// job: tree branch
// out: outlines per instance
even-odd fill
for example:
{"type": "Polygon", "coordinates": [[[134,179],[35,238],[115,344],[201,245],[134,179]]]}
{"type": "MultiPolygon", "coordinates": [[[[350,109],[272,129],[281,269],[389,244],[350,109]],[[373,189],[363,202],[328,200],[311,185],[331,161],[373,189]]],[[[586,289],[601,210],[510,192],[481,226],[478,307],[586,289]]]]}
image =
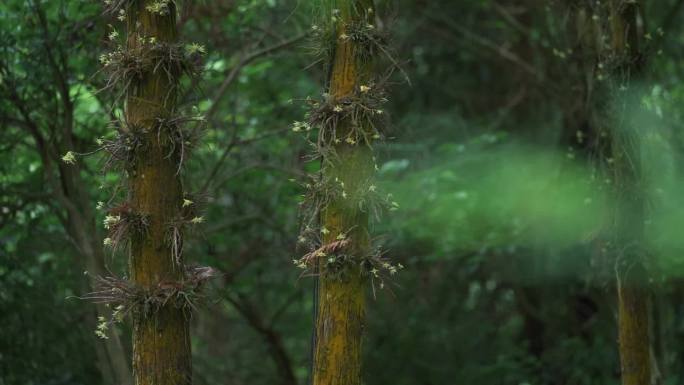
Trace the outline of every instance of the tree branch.
{"type": "Polygon", "coordinates": [[[291,45],[303,39],[308,34],[304,33],[292,38],[250,53],[242,56],[238,62],[230,71],[227,76],[219,87],[210,106],[205,114],[205,119],[210,120],[216,112],[220,101],[227,91],[230,86],[244,67],[255,59],[291,45]]]}

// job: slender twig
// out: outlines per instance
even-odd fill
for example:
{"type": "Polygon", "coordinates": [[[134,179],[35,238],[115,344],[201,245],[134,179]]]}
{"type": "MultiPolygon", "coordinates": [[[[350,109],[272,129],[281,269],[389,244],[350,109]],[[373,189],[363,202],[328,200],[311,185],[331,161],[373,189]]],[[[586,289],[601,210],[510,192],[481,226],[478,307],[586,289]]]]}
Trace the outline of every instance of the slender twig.
{"type": "Polygon", "coordinates": [[[216,92],[210,106],[205,114],[207,120],[211,119],[217,110],[221,100],[230,86],[244,67],[255,59],[291,45],[303,39],[308,34],[304,33],[292,38],[278,43],[274,45],[243,55],[238,62],[230,71],[216,92]]]}

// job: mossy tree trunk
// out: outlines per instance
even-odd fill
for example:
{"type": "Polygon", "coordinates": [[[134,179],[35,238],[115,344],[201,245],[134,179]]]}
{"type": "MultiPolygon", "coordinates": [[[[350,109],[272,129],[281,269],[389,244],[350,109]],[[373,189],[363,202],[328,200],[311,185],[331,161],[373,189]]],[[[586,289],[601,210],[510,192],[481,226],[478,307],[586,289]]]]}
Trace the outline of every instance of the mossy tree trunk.
{"type": "MultiPolygon", "coordinates": [[[[178,218],[181,208],[183,196],[176,153],[169,148],[170,144],[158,135],[157,118],[170,118],[176,110],[176,92],[179,73],[168,74],[163,71],[147,70],[127,92],[125,113],[128,125],[141,130],[147,147],[143,153],[138,155],[135,166],[129,171],[130,203],[133,210],[146,215],[149,221],[147,232],[133,237],[131,241],[130,276],[137,286],[150,290],[165,285],[172,285],[182,281],[184,274],[182,259],[174,257],[170,246],[166,239],[169,224],[178,218]]],[[[191,383],[191,353],[189,333],[189,319],[182,309],[178,309],[169,303],[160,307],[157,312],[139,308],[134,315],[133,348],[133,370],[136,385],[171,385],[191,383]]],[[[127,47],[134,53],[141,43],[151,38],[161,43],[175,44],[177,38],[176,13],[173,1],[168,2],[168,12],[151,12],[146,6],[148,1],[133,1],[127,14],[127,47]]]]}
{"type": "MultiPolygon", "coordinates": [[[[365,278],[360,265],[349,266],[343,276],[332,276],[325,273],[326,258],[320,258],[319,267],[318,300],[315,324],[315,341],[312,374],[314,385],[361,385],[361,365],[362,341],[365,319],[365,278]]],[[[368,13],[374,13],[372,0],[333,0],[332,4],[337,22],[335,28],[334,52],[331,63],[328,94],[333,101],[352,95],[358,87],[369,79],[371,70],[369,63],[361,63],[357,50],[364,49],[350,39],[343,39],[349,24],[364,22],[368,13]]],[[[368,229],[369,215],[356,205],[338,196],[321,212],[321,223],[324,229],[323,244],[334,242],[340,234],[346,234],[349,240],[347,252],[353,255],[360,256],[367,254],[370,248],[370,239],[368,229]]],[[[334,155],[323,161],[329,163],[322,170],[330,179],[338,181],[350,191],[356,191],[364,181],[368,181],[375,170],[371,146],[342,142],[334,145],[334,155]]],[[[338,124],[336,137],[345,138],[351,122],[343,121],[338,124]]]]}
{"type": "Polygon", "coordinates": [[[641,77],[645,61],[640,36],[643,32],[645,22],[641,2],[626,0],[609,0],[603,7],[598,9],[600,16],[596,19],[597,10],[580,9],[577,15],[576,32],[581,43],[583,65],[588,74],[587,95],[589,116],[587,120],[591,126],[597,126],[592,135],[602,135],[603,129],[612,134],[605,139],[597,138],[593,150],[598,152],[612,175],[614,208],[611,247],[615,265],[618,308],[618,336],[622,383],[626,385],[650,385],[655,371],[651,357],[648,276],[645,264],[647,256],[644,246],[644,223],[646,219],[645,193],[642,186],[642,177],[639,127],[634,124],[634,113],[640,109],[639,96],[634,86],[641,77]]]}
{"type": "MultiPolygon", "coordinates": [[[[642,183],[642,178],[639,127],[634,127],[629,116],[625,116],[639,106],[636,95],[628,95],[625,100],[621,100],[613,124],[612,150],[616,205],[615,226],[616,273],[617,277],[619,346],[622,378],[622,385],[649,385],[652,379],[648,280],[645,264],[646,253],[644,246],[645,199],[642,183]]],[[[612,0],[610,4],[610,27],[613,53],[621,60],[614,75],[620,81],[633,81],[639,78],[644,64],[640,44],[638,19],[640,15],[640,5],[638,1],[612,0]]]]}

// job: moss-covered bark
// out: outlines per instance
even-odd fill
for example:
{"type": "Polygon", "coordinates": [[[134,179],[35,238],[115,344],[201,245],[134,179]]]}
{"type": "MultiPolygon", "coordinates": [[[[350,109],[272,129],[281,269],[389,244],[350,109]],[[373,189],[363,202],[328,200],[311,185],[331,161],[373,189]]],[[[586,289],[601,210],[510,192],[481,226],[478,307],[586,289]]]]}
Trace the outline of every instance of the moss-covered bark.
{"type": "MultiPolygon", "coordinates": [[[[172,251],[166,239],[169,224],[177,218],[182,204],[182,187],[178,171],[178,160],[164,139],[157,133],[156,119],[170,117],[175,110],[175,97],[179,73],[170,77],[163,71],[149,71],[134,82],[127,92],[125,115],[129,126],[141,128],[146,146],[144,153],[140,154],[133,168],[129,170],[130,202],[132,209],[149,217],[149,225],[147,233],[137,235],[131,240],[130,275],[135,284],[145,288],[151,288],[180,281],[183,277],[184,271],[182,260],[172,257],[172,251]]],[[[189,335],[189,320],[182,310],[168,304],[153,312],[140,309],[134,314],[133,350],[133,368],[136,385],[170,385],[191,383],[191,353],[189,335]]],[[[160,42],[174,43],[177,37],[175,10],[171,1],[168,12],[152,13],[146,7],[146,1],[131,2],[127,16],[127,46],[132,52],[145,39],[153,38],[160,42]]]]}
{"type": "MultiPolygon", "coordinates": [[[[313,364],[313,385],[352,385],[361,384],[361,362],[362,340],[365,318],[365,277],[359,265],[352,265],[340,276],[322,273],[319,278],[317,314],[315,328],[315,342],[313,364]]],[[[337,19],[334,54],[330,70],[329,95],[335,101],[353,94],[356,88],[369,77],[370,67],[368,63],[361,63],[358,59],[357,50],[362,49],[349,39],[342,39],[349,24],[362,21],[361,17],[372,10],[372,1],[348,0],[332,1],[337,19]]],[[[350,242],[347,252],[359,256],[366,255],[370,247],[368,228],[368,213],[361,210],[358,205],[348,202],[342,197],[336,197],[321,213],[322,227],[328,231],[323,238],[323,244],[331,243],[341,234],[346,234],[350,242]]],[[[358,186],[369,179],[373,172],[374,164],[370,147],[362,144],[342,143],[334,145],[334,155],[328,159],[323,172],[333,179],[339,181],[350,191],[356,191],[358,186]]],[[[337,137],[345,137],[351,122],[340,122],[337,137]]],[[[325,272],[326,259],[319,260],[319,271],[325,272]]]]}
{"type": "MultiPolygon", "coordinates": [[[[649,323],[649,296],[645,263],[646,256],[644,246],[645,198],[641,183],[642,178],[640,146],[638,127],[633,127],[623,115],[614,119],[612,150],[616,208],[615,223],[616,270],[617,276],[619,344],[622,379],[622,385],[649,385],[652,379],[650,330],[649,323]]],[[[642,72],[643,60],[640,43],[638,19],[640,15],[640,5],[638,1],[612,0],[610,4],[610,30],[613,54],[620,59],[615,76],[624,79],[637,80],[642,72]]],[[[618,109],[618,113],[625,114],[633,108],[638,108],[638,102],[629,97],[619,103],[623,108],[618,109]]]]}
{"type": "Polygon", "coordinates": [[[651,365],[649,327],[649,311],[647,290],[641,285],[630,283],[622,277],[618,276],[619,283],[618,287],[619,321],[619,335],[622,385],[651,385],[651,365]]]}

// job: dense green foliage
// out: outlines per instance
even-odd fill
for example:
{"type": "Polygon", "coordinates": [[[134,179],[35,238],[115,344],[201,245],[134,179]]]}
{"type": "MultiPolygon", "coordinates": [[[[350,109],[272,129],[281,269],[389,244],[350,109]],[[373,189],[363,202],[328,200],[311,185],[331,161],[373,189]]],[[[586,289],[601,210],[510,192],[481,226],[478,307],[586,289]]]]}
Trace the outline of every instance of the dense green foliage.
{"type": "MultiPolygon", "coordinates": [[[[646,244],[652,301],[653,352],[662,384],[684,384],[684,272],[683,201],[684,130],[684,64],[684,8],[679,0],[650,1],[645,8],[646,72],[639,83],[609,77],[610,57],[593,63],[576,32],[579,10],[598,23],[607,17],[595,1],[508,1],[500,0],[438,1],[378,0],[379,28],[387,28],[410,85],[397,70],[387,106],[392,128],[387,142],[376,147],[379,187],[392,193],[399,208],[375,226],[392,260],[406,267],[382,289],[369,290],[364,367],[366,384],[616,384],[620,381],[613,263],[607,242],[615,199],[611,194],[610,158],[603,158],[601,138],[611,134],[601,119],[626,120],[638,128],[647,201],[646,244]],[[609,114],[625,103],[632,107],[619,117],[609,114]],[[622,85],[609,91],[598,91],[609,81],[622,85]]],[[[316,58],[309,35],[322,16],[316,1],[260,0],[185,1],[180,6],[179,26],[183,40],[206,46],[199,98],[187,95],[182,102],[206,115],[208,128],[183,171],[186,188],[207,197],[203,221],[186,241],[186,262],[215,267],[220,273],[192,321],[194,382],[198,384],[286,384],[290,374],[304,385],[310,365],[314,281],[291,263],[307,252],[298,247],[300,205],[307,173],[316,172],[316,162],[306,162],[312,148],[291,123],[304,120],[304,108],[291,100],[319,98],[326,74],[311,64],[316,58]]],[[[83,154],[95,149],[115,111],[108,110],[116,93],[98,91],[106,85],[98,62],[120,22],[96,1],[42,0],[0,2],[0,384],[107,384],[94,357],[99,340],[90,321],[94,305],[77,298],[88,292],[88,261],[78,236],[84,232],[102,244],[104,212],[94,210],[98,202],[107,200],[118,181],[116,173],[102,173],[102,155],[77,156],[73,165],[61,161],[67,151],[83,154]],[[77,229],[74,214],[89,206],[97,219],[77,229]]],[[[126,253],[105,251],[104,265],[119,276],[126,272],[126,253]]],[[[130,330],[126,323],[117,326],[126,352],[130,356],[130,330]]]]}

